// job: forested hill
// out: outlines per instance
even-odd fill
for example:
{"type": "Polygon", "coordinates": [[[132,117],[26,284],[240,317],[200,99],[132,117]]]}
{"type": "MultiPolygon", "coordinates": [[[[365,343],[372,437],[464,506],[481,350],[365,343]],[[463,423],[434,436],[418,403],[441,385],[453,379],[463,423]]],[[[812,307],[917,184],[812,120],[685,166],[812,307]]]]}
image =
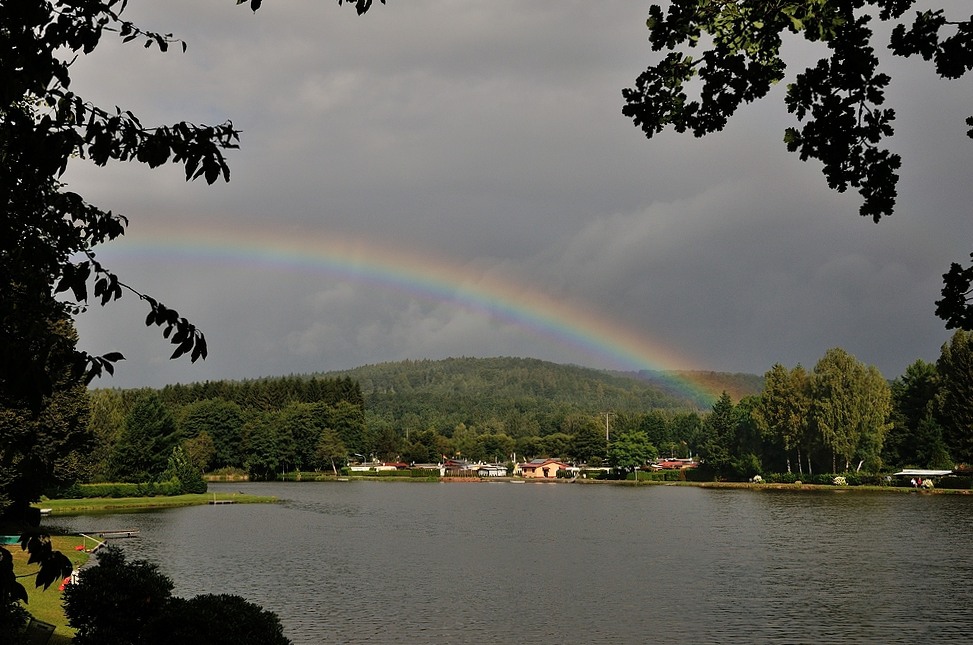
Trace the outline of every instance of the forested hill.
{"type": "Polygon", "coordinates": [[[680,397],[681,393],[673,385],[673,377],[691,382],[703,390],[710,393],[713,397],[699,396],[692,400],[700,407],[709,408],[715,400],[719,393],[726,391],[734,402],[739,402],[743,397],[759,394],[763,388],[764,376],[752,374],[704,371],[685,371],[663,372],[642,371],[636,376],[641,380],[656,387],[661,391],[674,394],[680,397]]]}
{"type": "MultiPolygon", "coordinates": [[[[690,400],[667,385],[664,374],[611,372],[532,359],[502,357],[498,358],[458,358],[393,362],[364,366],[345,371],[328,372],[320,375],[329,378],[348,377],[358,382],[368,410],[373,416],[400,419],[410,413],[426,418],[431,409],[457,414],[468,419],[503,419],[512,412],[559,415],[569,412],[590,414],[608,411],[623,412],[643,412],[654,409],[708,409],[713,400],[690,400]]],[[[759,392],[763,378],[753,375],[706,373],[705,380],[711,391],[719,392],[726,389],[734,399],[759,392]]]]}

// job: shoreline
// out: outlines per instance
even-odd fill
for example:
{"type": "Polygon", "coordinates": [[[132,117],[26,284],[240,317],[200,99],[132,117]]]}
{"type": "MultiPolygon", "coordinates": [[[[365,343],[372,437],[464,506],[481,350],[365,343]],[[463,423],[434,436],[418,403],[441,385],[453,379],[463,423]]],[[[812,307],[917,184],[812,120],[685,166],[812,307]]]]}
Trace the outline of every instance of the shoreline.
{"type": "Polygon", "coordinates": [[[312,479],[259,482],[263,483],[336,483],[363,482],[396,483],[438,483],[473,484],[484,483],[551,484],[564,485],[571,484],[639,487],[656,486],[675,486],[735,490],[806,492],[921,494],[973,495],[973,489],[958,489],[942,488],[918,489],[906,486],[846,485],[816,484],[729,482],[660,481],[638,480],[606,480],[573,478],[469,477],[446,476],[433,478],[352,476],[334,477],[328,476],[312,479]]]}
{"type": "Polygon", "coordinates": [[[252,495],[241,493],[200,493],[168,497],[164,496],[141,497],[98,498],[53,499],[44,500],[32,506],[50,510],[50,516],[105,512],[137,511],[214,504],[220,505],[227,504],[274,503],[278,502],[278,497],[252,495]]]}
{"type": "MultiPolygon", "coordinates": [[[[299,483],[340,483],[363,482],[396,483],[503,484],[509,483],[518,484],[592,485],[634,487],[657,487],[662,486],[693,487],[717,490],[779,491],[801,493],[865,493],[939,495],[973,495],[973,490],[940,488],[924,489],[896,486],[842,486],[814,484],[727,482],[653,481],[577,479],[494,477],[444,477],[433,479],[402,477],[352,477],[306,479],[299,483]]],[[[163,496],[132,498],[94,498],[45,500],[33,506],[51,510],[46,517],[84,514],[136,512],[160,509],[208,505],[277,503],[280,499],[275,496],[262,496],[236,492],[191,494],[168,497],[163,496]]],[[[297,483],[293,482],[258,482],[263,483],[297,483]]]]}

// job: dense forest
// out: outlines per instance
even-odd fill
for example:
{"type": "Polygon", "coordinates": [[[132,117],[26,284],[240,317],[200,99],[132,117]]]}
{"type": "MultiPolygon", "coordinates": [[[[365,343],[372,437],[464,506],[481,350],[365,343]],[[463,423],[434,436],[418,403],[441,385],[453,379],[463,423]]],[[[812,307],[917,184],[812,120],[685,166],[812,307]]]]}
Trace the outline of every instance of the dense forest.
{"type": "Polygon", "coordinates": [[[413,361],[367,366],[346,372],[243,381],[222,381],[167,386],[159,390],[94,390],[90,393],[91,429],[97,438],[88,477],[97,480],[137,481],[164,472],[169,453],[177,446],[203,470],[244,469],[253,477],[262,478],[293,469],[333,469],[351,460],[373,459],[430,462],[455,453],[475,459],[508,459],[515,454],[534,456],[547,453],[587,459],[588,452],[564,447],[584,427],[594,443],[604,443],[606,415],[610,413],[613,427],[650,410],[656,417],[698,419],[696,402],[667,392],[637,374],[621,374],[519,358],[457,359],[413,361]]]}
{"type": "Polygon", "coordinates": [[[764,376],[710,373],[693,375],[695,381],[723,387],[723,394],[704,409],[666,385],[664,375],[617,373],[519,358],[462,358],[384,363],[347,371],[236,382],[224,381],[168,386],[160,390],[92,390],[88,395],[95,449],[87,457],[86,478],[101,481],[143,481],[162,476],[174,450],[206,473],[222,469],[243,470],[256,479],[296,470],[337,471],[349,461],[379,460],[429,464],[447,456],[501,462],[544,456],[629,470],[659,457],[701,458],[700,477],[739,480],[763,473],[817,474],[850,472],[881,473],[900,466],[943,467],[973,461],[973,344],[968,333],[958,331],[935,364],[917,361],[893,383],[840,348],[829,350],[812,369],[774,365],[764,376]]]}
{"type": "Polygon", "coordinates": [[[459,423],[478,424],[491,419],[506,419],[514,412],[539,420],[560,418],[570,414],[593,413],[610,410],[627,413],[659,409],[708,409],[723,390],[737,398],[758,393],[763,385],[760,376],[709,372],[612,372],[523,358],[451,358],[443,360],[404,361],[364,366],[350,370],[318,374],[323,378],[349,378],[359,383],[371,418],[390,421],[412,419],[424,426],[451,426],[459,423]],[[687,392],[673,384],[681,380],[700,383],[704,391],[687,392]]]}

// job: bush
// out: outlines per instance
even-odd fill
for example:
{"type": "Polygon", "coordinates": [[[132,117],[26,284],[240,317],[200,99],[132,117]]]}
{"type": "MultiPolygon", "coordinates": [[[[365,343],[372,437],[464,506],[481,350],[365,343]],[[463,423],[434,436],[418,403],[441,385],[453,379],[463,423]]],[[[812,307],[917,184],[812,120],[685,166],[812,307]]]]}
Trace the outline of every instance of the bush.
{"type": "Polygon", "coordinates": [[[80,574],[78,583],[66,586],[63,598],[65,613],[69,624],[77,630],[73,645],[125,645],[138,642],[142,630],[161,613],[170,596],[173,585],[172,581],[158,571],[156,565],[143,560],[127,562],[122,550],[109,545],[98,553],[98,566],[87,568],[80,574]]]}
{"type": "Polygon", "coordinates": [[[941,478],[938,483],[939,488],[958,490],[968,490],[973,488],[973,477],[969,476],[947,476],[941,478]]]}
{"type": "Polygon", "coordinates": [[[844,478],[845,485],[852,486],[870,485],[875,486],[885,486],[889,484],[882,474],[858,472],[841,473],[804,474],[792,473],[769,473],[764,476],[764,480],[769,483],[777,483],[792,484],[799,480],[804,484],[821,485],[835,485],[835,478],[844,478]]]}
{"type": "Polygon", "coordinates": [[[604,480],[609,478],[609,473],[603,470],[582,470],[581,476],[588,479],[604,480]]]}
{"type": "Polygon", "coordinates": [[[164,480],[178,483],[179,493],[206,493],[207,485],[203,479],[201,470],[190,460],[181,446],[176,446],[169,458],[167,468],[163,476],[164,480]]]}
{"type": "Polygon", "coordinates": [[[679,470],[659,470],[657,471],[639,471],[638,481],[655,481],[659,482],[672,481],[681,481],[685,471],[679,470]]]}
{"type": "Polygon", "coordinates": [[[147,645],[168,645],[172,643],[183,645],[287,645],[290,641],[284,636],[282,627],[277,615],[239,596],[223,594],[203,594],[189,599],[171,598],[164,611],[148,625],[141,642],[147,645]]]}
{"type": "Polygon", "coordinates": [[[159,482],[127,483],[120,482],[91,484],[77,484],[54,492],[49,497],[61,499],[113,498],[133,497],[170,496],[180,495],[186,492],[206,492],[205,487],[201,490],[185,491],[183,483],[177,479],[172,479],[167,481],[159,482]]]}
{"type": "Polygon", "coordinates": [[[17,645],[26,644],[27,642],[24,632],[31,617],[29,613],[17,600],[10,602],[4,602],[0,603],[0,642],[11,645],[17,645]]]}
{"type": "Polygon", "coordinates": [[[237,467],[225,466],[205,474],[207,478],[226,481],[232,481],[245,480],[248,476],[246,470],[237,467]]]}
{"type": "Polygon", "coordinates": [[[158,571],[156,565],[143,560],[127,561],[122,551],[115,546],[109,546],[98,553],[98,566],[84,569],[77,584],[68,585],[64,592],[64,608],[69,624],[77,630],[73,645],[157,645],[172,643],[183,645],[287,645],[290,641],[284,637],[278,616],[238,596],[224,595],[200,595],[188,600],[171,596],[172,581],[158,571]]]}

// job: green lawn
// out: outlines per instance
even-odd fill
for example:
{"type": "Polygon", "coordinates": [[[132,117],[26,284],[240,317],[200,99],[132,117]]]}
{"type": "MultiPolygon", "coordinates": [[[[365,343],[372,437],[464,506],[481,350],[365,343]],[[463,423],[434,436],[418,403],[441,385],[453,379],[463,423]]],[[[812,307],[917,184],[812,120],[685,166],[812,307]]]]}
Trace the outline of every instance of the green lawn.
{"type": "MultiPolygon", "coordinates": [[[[63,515],[98,512],[204,505],[214,500],[242,503],[272,503],[278,501],[273,497],[247,495],[236,493],[202,494],[189,494],[169,497],[107,498],[44,500],[35,506],[51,510],[51,515],[63,515]]],[[[56,629],[49,645],[69,645],[75,631],[67,625],[61,601],[62,594],[57,583],[45,590],[34,586],[32,574],[36,574],[37,564],[27,565],[28,555],[18,544],[4,545],[13,556],[16,573],[27,590],[29,601],[27,609],[36,619],[55,625],[56,629]]],[[[54,547],[69,557],[76,569],[90,557],[87,552],[76,550],[80,546],[93,547],[90,541],[86,544],[82,536],[52,536],[54,547]]]]}
{"type": "MultiPolygon", "coordinates": [[[[29,554],[17,544],[5,545],[13,557],[15,572],[18,576],[25,575],[19,580],[27,590],[29,601],[26,607],[32,616],[39,620],[55,625],[56,629],[50,645],[59,645],[69,643],[75,631],[67,625],[61,601],[62,593],[57,582],[46,589],[35,587],[33,576],[38,571],[37,564],[27,564],[29,554]]],[[[65,554],[77,568],[88,559],[89,554],[76,549],[84,540],[79,536],[52,536],[53,548],[65,554]]]]}
{"type": "Polygon", "coordinates": [[[277,501],[276,497],[259,496],[236,493],[202,494],[187,494],[175,496],[138,497],[120,498],[96,498],[44,500],[34,506],[51,510],[51,515],[61,515],[91,512],[132,510],[177,507],[207,504],[215,500],[222,501],[231,501],[235,503],[272,503],[277,501]]]}

